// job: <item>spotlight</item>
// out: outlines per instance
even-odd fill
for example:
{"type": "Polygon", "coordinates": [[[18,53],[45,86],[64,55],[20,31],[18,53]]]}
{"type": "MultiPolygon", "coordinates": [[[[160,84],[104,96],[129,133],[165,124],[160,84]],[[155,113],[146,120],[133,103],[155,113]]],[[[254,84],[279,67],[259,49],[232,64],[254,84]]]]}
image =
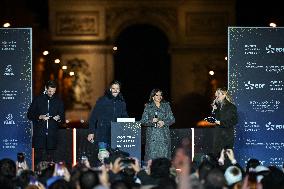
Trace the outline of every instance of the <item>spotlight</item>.
{"type": "Polygon", "coordinates": [[[60,59],[56,59],[53,61],[57,64],[60,63],[60,59]]]}
{"type": "Polygon", "coordinates": [[[269,26],[272,27],[276,27],[277,26],[276,23],[270,23],[269,26]]]}
{"type": "Polygon", "coordinates": [[[209,73],[209,75],[213,76],[215,74],[213,70],[210,70],[209,73]]]}
{"type": "Polygon", "coordinates": [[[65,70],[67,69],[67,66],[63,65],[65,66],[62,66],[62,69],[65,70]]]}
{"type": "Polygon", "coordinates": [[[43,55],[45,55],[45,56],[49,54],[49,51],[43,51],[43,55]]]}
{"type": "Polygon", "coordinates": [[[118,49],[115,45],[113,48],[114,51],[117,51],[118,49]]]}
{"type": "Polygon", "coordinates": [[[74,76],[76,74],[72,71],[70,72],[69,73],[70,76],[74,76]]]}
{"type": "Polygon", "coordinates": [[[3,26],[3,27],[7,28],[11,26],[11,24],[7,22],[8,23],[4,23],[3,26]]]}

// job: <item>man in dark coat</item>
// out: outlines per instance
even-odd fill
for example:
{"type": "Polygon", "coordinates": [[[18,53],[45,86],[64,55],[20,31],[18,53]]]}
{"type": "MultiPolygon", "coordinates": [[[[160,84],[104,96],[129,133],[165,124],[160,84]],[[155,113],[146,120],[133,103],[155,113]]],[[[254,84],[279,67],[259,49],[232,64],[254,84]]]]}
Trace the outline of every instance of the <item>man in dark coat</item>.
{"type": "Polygon", "coordinates": [[[101,97],[97,100],[96,104],[91,113],[89,121],[90,134],[88,136],[88,141],[92,142],[96,141],[96,143],[102,142],[106,143],[108,147],[110,147],[111,141],[111,122],[116,122],[116,119],[122,117],[128,117],[127,111],[126,108],[126,104],[122,95],[120,92],[121,83],[117,81],[113,81],[111,84],[109,89],[107,89],[105,95],[101,97]]]}
{"type": "Polygon", "coordinates": [[[53,81],[48,81],[46,87],[44,94],[37,97],[33,100],[28,110],[27,116],[33,123],[32,143],[35,150],[35,160],[36,166],[40,162],[44,160],[50,161],[55,159],[54,158],[57,141],[57,132],[60,125],[65,122],[64,106],[62,101],[59,97],[55,95],[56,89],[56,83],[53,81]]]}

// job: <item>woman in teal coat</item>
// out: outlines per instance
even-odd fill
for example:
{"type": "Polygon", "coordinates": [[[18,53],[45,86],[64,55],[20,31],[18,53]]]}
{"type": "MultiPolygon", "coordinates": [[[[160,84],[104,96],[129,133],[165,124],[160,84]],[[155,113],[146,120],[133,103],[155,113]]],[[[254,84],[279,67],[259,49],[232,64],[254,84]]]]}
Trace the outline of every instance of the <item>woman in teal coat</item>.
{"type": "Polygon", "coordinates": [[[149,101],[146,105],[142,117],[142,125],[146,126],[146,139],[145,152],[145,156],[144,160],[146,161],[152,159],[164,157],[171,159],[171,143],[169,126],[175,123],[175,119],[171,110],[170,104],[163,99],[163,92],[159,89],[152,89],[150,96],[149,101]]]}

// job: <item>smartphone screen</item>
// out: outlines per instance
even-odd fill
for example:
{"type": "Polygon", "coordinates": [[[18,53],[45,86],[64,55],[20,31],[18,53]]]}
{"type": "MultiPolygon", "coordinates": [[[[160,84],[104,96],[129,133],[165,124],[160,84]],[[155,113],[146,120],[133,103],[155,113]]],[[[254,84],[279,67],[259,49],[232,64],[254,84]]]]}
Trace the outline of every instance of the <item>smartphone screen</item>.
{"type": "Polygon", "coordinates": [[[56,167],[56,174],[59,176],[64,176],[64,164],[62,163],[58,163],[56,167]]]}

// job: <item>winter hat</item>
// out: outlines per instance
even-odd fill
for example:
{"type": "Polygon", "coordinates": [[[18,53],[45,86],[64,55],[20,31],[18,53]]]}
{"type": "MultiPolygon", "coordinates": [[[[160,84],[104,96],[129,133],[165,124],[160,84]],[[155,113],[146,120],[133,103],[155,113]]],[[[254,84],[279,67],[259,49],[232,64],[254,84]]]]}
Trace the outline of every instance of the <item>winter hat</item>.
{"type": "Polygon", "coordinates": [[[240,169],[236,166],[229,166],[226,170],[224,175],[227,182],[227,185],[230,186],[242,180],[242,173],[240,169]]]}
{"type": "Polygon", "coordinates": [[[257,181],[259,184],[262,179],[263,179],[264,175],[270,171],[269,168],[266,167],[262,165],[258,165],[255,169],[255,171],[257,175],[257,181]]]}

